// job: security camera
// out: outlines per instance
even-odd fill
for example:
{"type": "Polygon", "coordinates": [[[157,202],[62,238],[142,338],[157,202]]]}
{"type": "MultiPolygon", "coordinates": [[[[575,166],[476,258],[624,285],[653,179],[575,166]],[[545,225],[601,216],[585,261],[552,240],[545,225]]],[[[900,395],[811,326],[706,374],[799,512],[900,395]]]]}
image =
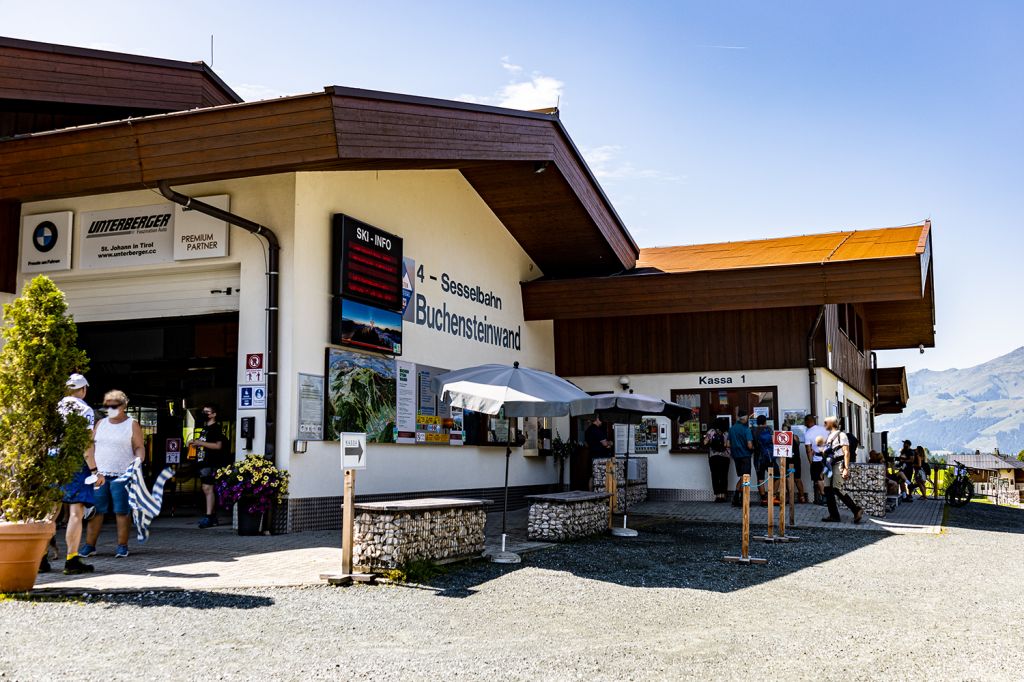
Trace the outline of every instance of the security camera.
{"type": "Polygon", "coordinates": [[[923,344],[920,344],[919,346],[919,350],[920,354],[924,354],[925,350],[925,348],[923,344]]]}
{"type": "Polygon", "coordinates": [[[628,388],[630,383],[630,378],[627,376],[620,376],[619,381],[621,387],[624,392],[628,388]]]}

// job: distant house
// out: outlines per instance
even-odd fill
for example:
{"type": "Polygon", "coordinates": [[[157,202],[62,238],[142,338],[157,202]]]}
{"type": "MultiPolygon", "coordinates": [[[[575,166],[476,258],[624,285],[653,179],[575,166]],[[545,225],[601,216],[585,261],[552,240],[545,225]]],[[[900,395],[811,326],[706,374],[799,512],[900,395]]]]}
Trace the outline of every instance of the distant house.
{"type": "Polygon", "coordinates": [[[969,469],[972,480],[976,482],[976,493],[996,497],[998,502],[1004,503],[999,494],[1000,489],[1011,493],[1008,497],[1012,498],[1009,502],[1019,502],[1024,492],[1024,462],[1019,461],[1003,456],[991,454],[969,454],[965,455],[951,455],[947,458],[949,462],[959,462],[969,469]]]}

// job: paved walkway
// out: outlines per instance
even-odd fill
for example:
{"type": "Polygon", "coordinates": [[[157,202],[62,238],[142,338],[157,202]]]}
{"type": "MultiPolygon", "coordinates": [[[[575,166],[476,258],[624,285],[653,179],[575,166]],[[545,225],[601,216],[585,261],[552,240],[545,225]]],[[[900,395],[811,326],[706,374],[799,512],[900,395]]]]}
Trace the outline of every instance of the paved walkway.
{"type": "MultiPolygon", "coordinates": [[[[864,517],[862,524],[852,524],[852,515],[844,506],[839,505],[843,521],[839,523],[827,523],[820,520],[828,514],[825,507],[812,504],[799,504],[795,506],[795,528],[806,527],[871,530],[896,534],[915,533],[940,533],[945,500],[918,500],[910,504],[901,504],[895,512],[889,512],[885,518],[864,517]]],[[[742,511],[728,503],[698,502],[645,502],[630,509],[630,516],[640,518],[648,517],[665,518],[702,523],[719,523],[740,524],[742,511]]],[[[767,508],[751,505],[751,535],[762,535],[767,524],[767,508]]],[[[776,507],[776,524],[778,511],[776,507]]]]}
{"type": "MultiPolygon", "coordinates": [[[[340,571],[340,531],[318,531],[275,536],[240,537],[228,525],[206,530],[196,529],[194,518],[157,519],[149,541],[142,545],[130,540],[131,557],[120,559],[113,558],[113,525],[105,526],[98,554],[88,560],[97,570],[89,576],[64,576],[60,571],[63,561],[54,562],[55,572],[38,576],[37,591],[133,591],[178,589],[207,590],[231,588],[293,586],[322,584],[320,574],[340,571]]],[[[901,506],[897,512],[883,519],[870,519],[855,527],[844,512],[845,523],[825,524],[820,521],[825,509],[814,505],[797,505],[797,527],[853,528],[892,533],[936,533],[940,530],[943,502],[926,501],[901,506]]],[[[693,522],[740,524],[740,511],[727,504],[667,502],[650,502],[639,505],[630,511],[631,525],[645,525],[663,518],[693,522]]],[[[548,547],[552,544],[526,540],[527,509],[509,512],[507,550],[522,554],[548,547]]],[[[500,549],[501,513],[488,514],[485,555],[500,549]]],[[[763,533],[767,516],[764,508],[756,507],[751,511],[752,535],[763,533]]]]}

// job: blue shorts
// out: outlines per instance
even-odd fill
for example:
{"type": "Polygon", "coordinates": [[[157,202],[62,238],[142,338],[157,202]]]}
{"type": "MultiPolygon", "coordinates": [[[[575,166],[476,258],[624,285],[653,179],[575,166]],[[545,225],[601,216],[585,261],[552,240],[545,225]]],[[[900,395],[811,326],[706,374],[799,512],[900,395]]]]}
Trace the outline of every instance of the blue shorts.
{"type": "Polygon", "coordinates": [[[94,504],[93,486],[84,482],[86,478],[90,476],[89,466],[83,465],[82,469],[76,472],[72,480],[69,484],[62,486],[63,496],[62,502],[71,504],[78,503],[88,505],[94,504]]]}
{"type": "Polygon", "coordinates": [[[103,486],[94,490],[94,502],[97,513],[101,515],[108,513],[112,509],[115,514],[130,514],[131,510],[129,505],[127,487],[128,480],[119,481],[114,477],[106,477],[103,486]]]}

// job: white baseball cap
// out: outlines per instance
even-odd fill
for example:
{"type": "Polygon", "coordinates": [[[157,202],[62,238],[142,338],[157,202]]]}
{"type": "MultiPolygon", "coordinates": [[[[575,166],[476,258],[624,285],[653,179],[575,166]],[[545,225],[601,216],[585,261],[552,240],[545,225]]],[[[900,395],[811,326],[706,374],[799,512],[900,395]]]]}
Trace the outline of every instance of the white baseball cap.
{"type": "Polygon", "coordinates": [[[76,390],[90,386],[87,380],[81,373],[72,373],[65,384],[68,388],[76,390]]]}

